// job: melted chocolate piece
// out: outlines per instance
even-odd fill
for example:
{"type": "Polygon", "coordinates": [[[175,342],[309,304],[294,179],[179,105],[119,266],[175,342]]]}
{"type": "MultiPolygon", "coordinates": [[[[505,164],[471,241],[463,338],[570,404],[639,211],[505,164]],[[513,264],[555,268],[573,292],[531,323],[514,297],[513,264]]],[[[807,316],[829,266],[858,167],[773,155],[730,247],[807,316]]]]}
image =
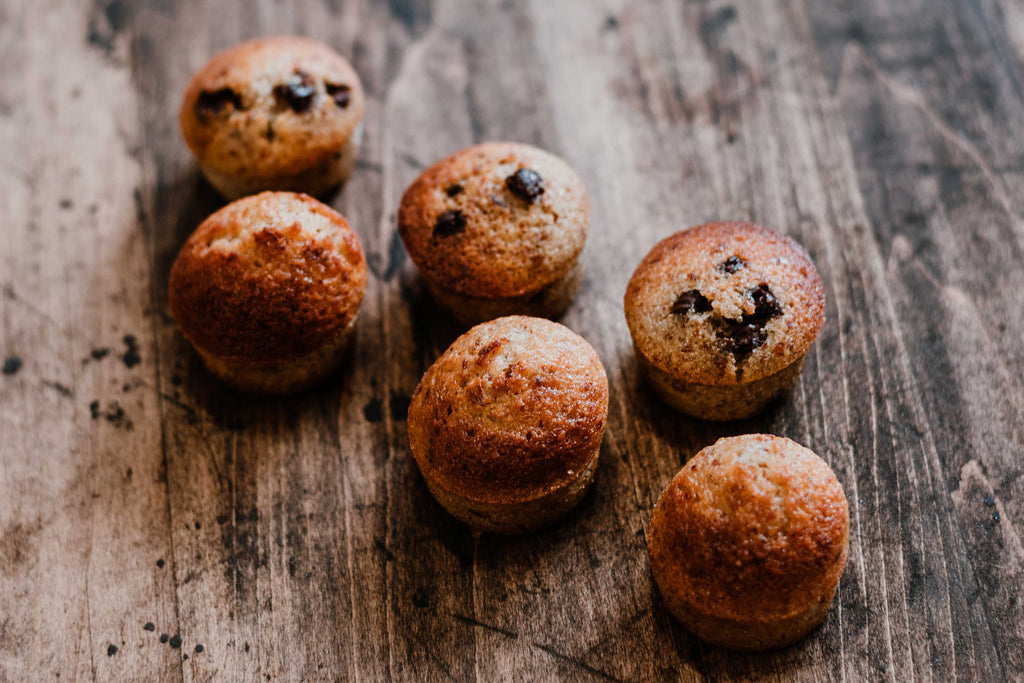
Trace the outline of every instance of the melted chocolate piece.
{"type": "Polygon", "coordinates": [[[723,262],[719,264],[718,269],[723,272],[728,274],[732,274],[740,270],[746,266],[746,261],[737,256],[734,255],[729,257],[723,262]]]}
{"type": "Polygon", "coordinates": [[[448,186],[445,190],[446,195],[451,198],[455,197],[462,193],[464,189],[462,185],[458,183],[455,183],[448,186]]]}
{"type": "Polygon", "coordinates": [[[327,83],[325,87],[327,93],[333,100],[338,107],[343,109],[347,107],[351,100],[351,90],[350,86],[343,84],[337,84],[327,83]]]}
{"type": "Polygon", "coordinates": [[[712,309],[710,301],[697,289],[694,289],[681,293],[671,307],[671,313],[679,315],[685,315],[692,312],[701,313],[708,312],[712,309]]]}
{"type": "Polygon", "coordinates": [[[308,110],[311,106],[315,97],[316,91],[314,82],[311,76],[301,71],[295,71],[285,83],[275,86],[273,93],[278,100],[283,102],[296,113],[302,113],[308,110]]]}
{"type": "Polygon", "coordinates": [[[544,193],[543,182],[541,176],[537,172],[527,168],[523,168],[518,170],[506,179],[506,185],[513,194],[529,204],[533,203],[544,193]]]}
{"type": "MultiPolygon", "coordinates": [[[[745,357],[767,342],[767,335],[764,330],[765,325],[772,319],[783,314],[782,306],[766,284],[762,283],[746,293],[754,304],[754,311],[744,315],[738,320],[714,316],[709,320],[716,328],[716,335],[735,356],[745,357]]],[[[679,315],[710,312],[712,308],[711,302],[696,288],[681,293],[671,307],[671,313],[679,315]]],[[[722,269],[731,262],[728,258],[722,265],[722,269]]],[[[741,267],[746,264],[740,259],[733,257],[739,262],[741,267]]]]}
{"type": "Polygon", "coordinates": [[[766,337],[764,333],[763,327],[755,323],[741,324],[730,333],[729,337],[732,347],[732,352],[737,355],[747,355],[757,348],[764,344],[766,337]]]}
{"type": "Polygon", "coordinates": [[[242,108],[241,98],[239,94],[230,88],[223,88],[215,91],[201,91],[197,99],[195,107],[197,115],[204,119],[221,112],[229,103],[234,109],[238,110],[242,108]]]}
{"type": "Polygon", "coordinates": [[[434,227],[433,236],[438,237],[448,237],[464,232],[466,225],[466,219],[463,213],[458,210],[444,212],[438,217],[434,227]]]}
{"type": "Polygon", "coordinates": [[[745,317],[745,321],[749,320],[763,324],[772,318],[782,315],[782,309],[781,305],[766,283],[762,283],[748,292],[755,305],[755,310],[753,314],[745,317]]]}
{"type": "Polygon", "coordinates": [[[748,295],[754,303],[756,309],[751,313],[745,314],[741,321],[726,321],[730,324],[718,336],[727,338],[733,353],[738,356],[746,356],[762,345],[768,340],[764,330],[765,325],[772,319],[782,315],[783,311],[781,305],[766,283],[762,283],[748,291],[748,295]]]}

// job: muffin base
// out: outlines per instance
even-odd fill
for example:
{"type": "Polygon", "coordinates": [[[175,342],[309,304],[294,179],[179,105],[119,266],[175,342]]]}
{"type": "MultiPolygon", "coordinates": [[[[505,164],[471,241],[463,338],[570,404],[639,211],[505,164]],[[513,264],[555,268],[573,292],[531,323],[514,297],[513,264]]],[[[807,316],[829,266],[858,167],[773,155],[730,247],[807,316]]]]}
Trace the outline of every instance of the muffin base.
{"type": "Polygon", "coordinates": [[[284,361],[265,363],[231,361],[216,357],[197,348],[207,368],[221,380],[244,392],[264,394],[288,394],[311,388],[323,382],[342,365],[353,339],[357,315],[335,338],[319,349],[297,358],[284,361]]]}
{"type": "Polygon", "coordinates": [[[807,354],[796,359],[793,363],[774,374],[756,381],[729,385],[708,385],[692,383],[679,380],[653,365],[637,350],[637,357],[650,384],[660,398],[677,410],[698,418],[715,421],[722,421],[749,418],[761,412],[775,399],[792,388],[796,383],[807,354]]]}
{"type": "Polygon", "coordinates": [[[569,307],[583,279],[583,267],[578,260],[566,274],[536,292],[516,297],[480,297],[461,294],[437,284],[424,277],[427,288],[436,302],[451,313],[453,317],[461,323],[470,327],[489,320],[510,315],[523,315],[547,318],[557,318],[569,307]]]}
{"type": "Polygon", "coordinates": [[[565,515],[578,504],[593,481],[598,462],[599,447],[593,454],[586,467],[570,482],[535,499],[519,503],[485,503],[448,491],[424,472],[424,478],[433,496],[452,516],[471,526],[475,533],[489,532],[497,534],[514,535],[525,534],[552,524],[565,515]]]}
{"type": "Polygon", "coordinates": [[[234,200],[264,191],[290,191],[301,192],[317,197],[322,197],[344,183],[354,169],[363,135],[363,126],[361,122],[344,147],[313,167],[299,173],[257,178],[243,178],[227,175],[207,165],[199,163],[200,170],[213,187],[227,199],[234,200]]]}
{"type": "MultiPolygon", "coordinates": [[[[783,618],[771,620],[743,620],[723,618],[698,612],[688,608],[678,599],[661,591],[669,610],[678,621],[702,640],[714,646],[735,650],[760,651],[784,647],[800,640],[821,624],[827,615],[838,586],[838,577],[837,584],[826,594],[800,612],[783,618]]],[[[655,575],[656,582],[661,583],[655,575]]]]}

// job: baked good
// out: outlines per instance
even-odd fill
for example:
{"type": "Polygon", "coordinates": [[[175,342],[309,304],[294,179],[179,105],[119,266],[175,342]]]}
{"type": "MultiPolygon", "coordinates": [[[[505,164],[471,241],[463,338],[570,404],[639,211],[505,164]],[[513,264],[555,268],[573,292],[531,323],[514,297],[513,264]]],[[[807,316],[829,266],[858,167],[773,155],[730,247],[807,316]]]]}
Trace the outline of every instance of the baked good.
{"type": "Polygon", "coordinates": [[[186,90],[178,121],[185,139],[210,183],[230,200],[265,190],[293,190],[320,196],[342,184],[354,167],[361,136],[364,96],[359,77],[345,59],[323,44],[301,37],[278,37],[248,41],[217,54],[194,76],[186,90]]]}
{"type": "Polygon", "coordinates": [[[579,502],[594,476],[607,415],[608,387],[605,371],[595,351],[586,341],[562,325],[544,319],[512,315],[477,325],[456,340],[424,375],[413,396],[407,420],[411,451],[432,494],[452,515],[478,530],[499,533],[524,533],[554,522],[579,502]]]}
{"type": "Polygon", "coordinates": [[[783,646],[799,640],[825,618],[848,559],[849,510],[842,486],[829,466],[811,451],[785,438],[758,433],[721,439],[698,453],[678,473],[658,499],[647,530],[648,552],[654,576],[671,613],[700,638],[719,647],[758,651],[783,646]]]}
{"type": "Polygon", "coordinates": [[[169,287],[171,313],[185,337],[194,346],[211,372],[244,391],[287,394],[318,383],[341,364],[366,289],[367,267],[359,239],[341,215],[307,195],[284,192],[266,192],[233,202],[208,217],[185,242],[172,268],[169,287]]]}
{"type": "Polygon", "coordinates": [[[794,240],[762,226],[744,222],[721,222],[702,225],[675,234],[658,243],[639,264],[627,287],[624,303],[626,318],[641,367],[659,395],[674,408],[695,416],[716,421],[749,417],[763,410],[770,401],[795,385],[806,354],[824,322],[825,298],[822,282],[806,251],[794,240]]]}
{"type": "Polygon", "coordinates": [[[534,147],[513,143],[487,143],[465,149],[426,169],[403,194],[398,213],[398,229],[407,250],[436,301],[467,326],[512,313],[555,318],[569,305],[582,279],[578,260],[588,233],[589,201],[581,180],[562,159],[534,147]]]}

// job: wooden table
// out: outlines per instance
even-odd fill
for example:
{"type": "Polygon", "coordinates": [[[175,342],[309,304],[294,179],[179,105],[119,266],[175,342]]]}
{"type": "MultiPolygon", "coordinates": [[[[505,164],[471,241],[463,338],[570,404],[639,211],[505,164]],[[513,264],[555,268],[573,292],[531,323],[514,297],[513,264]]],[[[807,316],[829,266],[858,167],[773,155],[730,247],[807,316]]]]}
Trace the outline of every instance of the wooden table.
{"type": "Polygon", "coordinates": [[[1024,3],[1019,0],[799,0],[763,2],[652,0],[181,2],[7,0],[0,5],[0,360],[0,680],[604,680],[1021,680],[1024,675],[1024,379],[1024,3]],[[474,141],[525,140],[565,156],[591,191],[594,224],[584,258],[590,277],[564,321],[598,348],[612,382],[609,424],[595,488],[568,521],[534,537],[476,539],[431,499],[408,451],[404,415],[420,375],[461,331],[431,303],[395,232],[394,214],[401,192],[426,165],[474,141]],[[322,39],[352,59],[368,91],[365,145],[357,172],[334,204],[357,228],[372,269],[352,368],[323,390],[285,399],[240,397],[210,377],[168,317],[167,274],[182,240],[221,202],[201,180],[176,128],[177,107],[187,78],[215,51],[251,36],[295,32],[322,39]],[[791,437],[820,453],[835,469],[851,501],[851,561],[823,628],[795,647],[764,655],[736,654],[704,647],[671,620],[651,580],[642,531],[657,495],[689,455],[723,435],[762,431],[791,437]],[[625,282],[654,241],[688,225],[725,218],[761,221],[798,238],[811,253],[826,283],[828,319],[789,401],[761,419],[719,425],[683,418],[662,406],[639,380],[621,305],[625,282]]]}

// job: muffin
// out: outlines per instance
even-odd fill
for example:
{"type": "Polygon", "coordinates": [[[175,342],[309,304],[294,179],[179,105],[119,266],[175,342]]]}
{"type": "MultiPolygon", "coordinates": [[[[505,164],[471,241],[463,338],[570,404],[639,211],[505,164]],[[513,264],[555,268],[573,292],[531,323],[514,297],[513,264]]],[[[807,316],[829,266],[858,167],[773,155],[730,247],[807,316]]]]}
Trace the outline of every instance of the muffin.
{"type": "Polygon", "coordinates": [[[408,252],[435,300],[466,326],[512,313],[555,318],[569,305],[582,279],[578,262],[589,228],[589,201],[581,180],[562,159],[529,145],[510,143],[487,143],[465,149],[425,170],[403,195],[398,212],[398,230],[408,252]]]}
{"type": "Polygon", "coordinates": [[[359,78],[348,62],[328,47],[314,41],[297,37],[276,37],[245,42],[216,55],[192,79],[185,93],[179,119],[184,138],[210,183],[227,198],[234,199],[265,190],[293,190],[320,196],[342,184],[354,167],[362,131],[364,96],[359,78]]]}
{"type": "Polygon", "coordinates": [[[224,381],[246,391],[266,393],[289,393],[317,384],[342,363],[366,288],[367,266],[359,240],[341,215],[307,195],[283,192],[266,192],[233,202],[208,217],[185,242],[172,268],[169,287],[171,313],[186,339],[195,347],[209,369],[224,381]]]}
{"type": "Polygon", "coordinates": [[[543,319],[513,315],[478,325],[457,339],[425,374],[415,392],[408,414],[410,449],[433,496],[453,515],[478,531],[512,534],[526,533],[554,522],[578,503],[593,480],[607,415],[608,389],[606,373],[594,349],[586,341],[562,325],[543,319]]]}
{"type": "Polygon", "coordinates": [[[732,649],[759,650],[781,647],[799,640],[824,620],[847,562],[849,533],[849,511],[843,489],[830,467],[813,452],[786,438],[760,434],[724,438],[699,452],[678,473],[658,499],[647,532],[648,553],[655,579],[670,611],[683,625],[710,644],[732,649]]]}
{"type": "Polygon", "coordinates": [[[739,419],[755,415],[796,383],[806,355],[824,322],[825,298],[822,282],[806,251],[792,239],[767,228],[747,222],[721,222],[702,225],[675,234],[658,243],[639,264],[627,287],[624,303],[627,322],[641,366],[657,393],[671,406],[690,415],[711,420],[739,419]]]}

